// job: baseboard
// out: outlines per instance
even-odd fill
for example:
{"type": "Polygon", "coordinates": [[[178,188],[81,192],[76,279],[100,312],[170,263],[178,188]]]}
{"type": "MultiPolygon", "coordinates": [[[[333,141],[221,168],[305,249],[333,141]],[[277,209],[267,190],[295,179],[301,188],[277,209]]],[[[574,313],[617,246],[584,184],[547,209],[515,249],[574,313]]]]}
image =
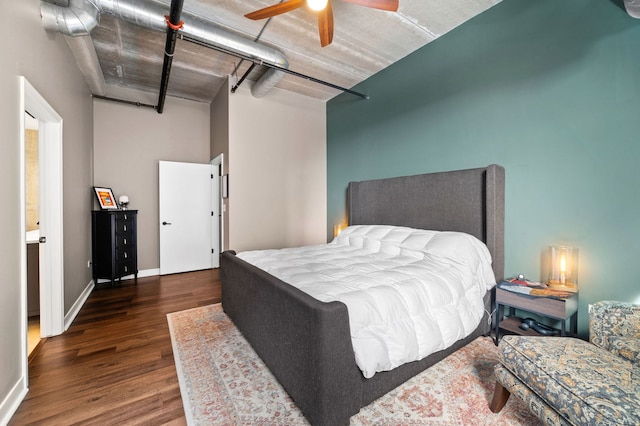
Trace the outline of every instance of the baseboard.
{"type": "MultiPolygon", "coordinates": [[[[147,277],[160,275],[160,270],[159,268],[156,268],[152,269],[142,270],[138,271],[138,278],[142,278],[147,277]]],[[[132,275],[128,275],[121,278],[123,280],[132,279],[136,278],[134,274],[130,274],[132,275]]],[[[107,283],[111,281],[107,279],[98,279],[98,284],[107,283]]]]}
{"type": "Polygon", "coordinates": [[[14,414],[27,394],[28,390],[25,377],[22,377],[13,387],[4,399],[0,405],[0,425],[7,425],[14,414]]]}
{"type": "Polygon", "coordinates": [[[84,304],[91,293],[95,285],[92,279],[82,292],[68,312],[65,316],[64,321],[64,332],[68,329],[84,304]]]}
{"type": "MultiPolygon", "coordinates": [[[[151,269],[143,270],[139,271],[138,276],[139,277],[144,277],[155,276],[160,275],[160,269],[158,268],[154,268],[156,269],[151,269]]],[[[133,274],[129,277],[133,278],[133,274]]]]}

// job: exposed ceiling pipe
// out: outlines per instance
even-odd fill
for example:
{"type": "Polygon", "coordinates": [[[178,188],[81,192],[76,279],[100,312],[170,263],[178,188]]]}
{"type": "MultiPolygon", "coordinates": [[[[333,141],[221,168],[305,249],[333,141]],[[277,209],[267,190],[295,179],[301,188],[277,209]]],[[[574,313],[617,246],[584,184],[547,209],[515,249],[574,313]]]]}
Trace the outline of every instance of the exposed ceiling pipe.
{"type": "MultiPolygon", "coordinates": [[[[71,36],[88,35],[93,28],[98,25],[100,13],[106,13],[128,22],[154,30],[165,32],[167,27],[165,17],[167,5],[156,0],[70,0],[68,6],[61,6],[41,0],[41,14],[44,27],[71,36]]],[[[181,16],[184,23],[180,33],[191,39],[200,41],[207,45],[216,46],[228,51],[253,59],[257,62],[269,64],[277,68],[270,68],[253,85],[251,91],[254,97],[261,97],[268,93],[286,74],[278,68],[289,69],[288,61],[283,53],[276,49],[250,40],[221,28],[211,21],[185,11],[181,16]]]]}
{"type": "Polygon", "coordinates": [[[56,31],[66,35],[75,36],[89,35],[92,30],[99,24],[100,12],[98,7],[92,2],[88,0],[70,0],[67,7],[41,1],[41,11],[42,21],[45,28],[56,31]]]}
{"type": "Polygon", "coordinates": [[[182,28],[183,23],[180,19],[183,5],[183,0],[171,0],[170,14],[166,17],[167,27],[166,39],[163,66],[159,96],[156,110],[160,115],[163,111],[171,69],[178,31],[182,28]]]}
{"type": "MultiPolygon", "coordinates": [[[[198,41],[208,46],[219,47],[223,50],[243,57],[247,57],[261,64],[269,64],[286,70],[290,67],[286,56],[278,50],[247,39],[241,36],[222,29],[216,25],[211,25],[203,18],[192,15],[192,19],[185,20],[185,26],[181,34],[191,41],[198,41]]],[[[285,72],[270,67],[251,87],[251,92],[254,97],[259,98],[264,96],[284,77],[285,72]]]]}

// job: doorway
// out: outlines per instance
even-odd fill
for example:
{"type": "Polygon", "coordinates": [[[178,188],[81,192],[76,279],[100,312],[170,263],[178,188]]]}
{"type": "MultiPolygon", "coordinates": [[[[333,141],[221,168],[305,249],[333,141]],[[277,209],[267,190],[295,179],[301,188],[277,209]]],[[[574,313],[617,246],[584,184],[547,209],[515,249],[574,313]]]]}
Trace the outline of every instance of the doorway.
{"type": "MultiPolygon", "coordinates": [[[[214,268],[218,268],[220,260],[219,255],[224,251],[224,247],[223,243],[224,239],[224,227],[225,217],[222,196],[223,192],[221,187],[222,183],[222,178],[224,167],[224,154],[221,153],[210,161],[214,177],[212,203],[212,209],[217,217],[217,221],[214,217],[214,222],[212,238],[214,250],[218,255],[216,259],[215,258],[214,268]]],[[[228,188],[226,188],[226,192],[228,193],[228,188]]]]}
{"type": "Polygon", "coordinates": [[[38,121],[27,109],[25,113],[25,177],[26,215],[25,219],[26,227],[27,273],[28,354],[30,358],[41,341],[40,332],[39,259],[39,155],[38,121]]]}
{"type": "Polygon", "coordinates": [[[24,340],[22,345],[24,353],[23,374],[26,381],[28,364],[28,323],[29,309],[27,297],[28,293],[27,260],[27,230],[26,145],[26,110],[37,123],[38,169],[38,211],[37,218],[39,233],[37,243],[39,279],[39,319],[40,337],[47,337],[61,334],[64,330],[64,308],[62,196],[62,119],[56,112],[25,78],[21,77],[20,115],[21,119],[20,155],[21,171],[20,181],[21,205],[21,216],[20,231],[22,236],[21,267],[22,313],[20,320],[21,334],[24,340]]]}

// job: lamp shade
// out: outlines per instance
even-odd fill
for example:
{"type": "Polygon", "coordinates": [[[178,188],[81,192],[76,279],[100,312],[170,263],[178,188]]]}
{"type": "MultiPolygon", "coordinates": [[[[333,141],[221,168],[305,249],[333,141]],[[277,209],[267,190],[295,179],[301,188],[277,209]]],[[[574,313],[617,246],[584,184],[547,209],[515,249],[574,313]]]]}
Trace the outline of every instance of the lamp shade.
{"type": "Polygon", "coordinates": [[[551,288],[569,291],[577,291],[578,285],[578,249],[574,247],[564,246],[549,246],[549,279],[548,284],[551,288]]]}

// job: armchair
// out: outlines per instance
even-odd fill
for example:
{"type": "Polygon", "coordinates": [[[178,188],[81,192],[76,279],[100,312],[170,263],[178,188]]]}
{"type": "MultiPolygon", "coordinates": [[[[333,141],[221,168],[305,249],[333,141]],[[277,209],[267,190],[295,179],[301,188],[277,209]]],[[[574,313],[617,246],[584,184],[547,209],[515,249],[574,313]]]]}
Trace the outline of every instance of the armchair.
{"type": "Polygon", "coordinates": [[[490,407],[493,412],[499,412],[512,394],[521,399],[536,416],[546,424],[555,425],[639,425],[640,419],[640,305],[618,302],[599,302],[589,307],[590,342],[574,338],[558,337],[506,336],[499,343],[499,364],[495,365],[496,385],[494,395],[490,407]]]}
{"type": "Polygon", "coordinates": [[[590,338],[591,343],[596,345],[630,361],[638,365],[640,364],[640,305],[635,305],[627,303],[613,302],[600,302],[590,306],[589,320],[590,338]]]}

